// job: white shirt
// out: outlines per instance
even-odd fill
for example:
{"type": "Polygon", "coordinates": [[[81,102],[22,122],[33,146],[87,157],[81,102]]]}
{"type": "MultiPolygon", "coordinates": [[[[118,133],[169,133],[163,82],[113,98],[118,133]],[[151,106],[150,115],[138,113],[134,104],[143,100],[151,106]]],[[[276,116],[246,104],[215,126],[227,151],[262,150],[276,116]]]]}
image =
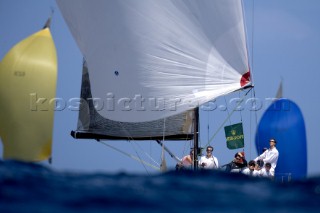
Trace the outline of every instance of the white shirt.
{"type": "Polygon", "coordinates": [[[275,148],[277,147],[273,147],[272,149],[270,148],[263,153],[261,155],[254,159],[254,161],[261,160],[263,160],[264,164],[269,162],[271,165],[271,172],[273,172],[273,174],[276,167],[279,155],[279,153],[277,149],[275,148]]]}
{"type": "Polygon", "coordinates": [[[206,156],[207,155],[203,156],[200,158],[199,165],[200,168],[209,169],[213,169],[218,168],[219,164],[218,166],[218,159],[215,157],[214,156],[208,157],[206,156]],[[203,167],[201,166],[203,162],[204,163],[207,164],[203,167]]]}
{"type": "Polygon", "coordinates": [[[260,170],[260,176],[265,177],[269,177],[270,178],[274,176],[274,175],[270,170],[268,171],[264,168],[260,170]]]}
{"type": "Polygon", "coordinates": [[[247,168],[243,170],[242,173],[246,175],[253,176],[259,176],[260,174],[260,172],[256,170],[251,171],[249,168],[247,168]]]}

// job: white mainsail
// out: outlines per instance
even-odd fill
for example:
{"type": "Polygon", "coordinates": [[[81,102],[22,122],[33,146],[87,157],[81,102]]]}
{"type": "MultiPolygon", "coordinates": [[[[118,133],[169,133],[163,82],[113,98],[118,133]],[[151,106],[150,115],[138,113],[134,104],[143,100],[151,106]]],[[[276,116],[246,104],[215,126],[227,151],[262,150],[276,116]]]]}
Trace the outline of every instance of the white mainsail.
{"type": "Polygon", "coordinates": [[[96,112],[103,118],[115,121],[132,123],[149,122],[181,114],[213,99],[239,89],[250,84],[250,77],[243,17],[242,2],[238,0],[204,0],[200,1],[188,0],[119,0],[115,1],[57,0],[58,5],[77,43],[87,62],[90,73],[91,96],[95,101],[96,112]]]}

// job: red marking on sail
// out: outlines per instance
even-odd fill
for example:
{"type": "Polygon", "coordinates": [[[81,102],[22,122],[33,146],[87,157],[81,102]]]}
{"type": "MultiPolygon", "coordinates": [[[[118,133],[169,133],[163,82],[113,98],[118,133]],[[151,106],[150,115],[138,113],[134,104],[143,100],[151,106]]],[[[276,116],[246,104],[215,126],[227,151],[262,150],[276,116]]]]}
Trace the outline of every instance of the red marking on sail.
{"type": "Polygon", "coordinates": [[[242,87],[249,83],[250,81],[250,69],[249,71],[242,75],[240,82],[241,87],[242,87]]]}

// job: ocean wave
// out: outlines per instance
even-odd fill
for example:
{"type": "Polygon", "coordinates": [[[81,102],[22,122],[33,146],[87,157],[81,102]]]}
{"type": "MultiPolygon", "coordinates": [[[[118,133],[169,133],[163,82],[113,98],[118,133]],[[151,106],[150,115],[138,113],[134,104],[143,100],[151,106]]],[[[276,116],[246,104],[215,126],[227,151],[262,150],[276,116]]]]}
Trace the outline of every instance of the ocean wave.
{"type": "Polygon", "coordinates": [[[315,177],[303,180],[297,180],[284,183],[267,179],[250,177],[240,174],[233,174],[216,171],[182,171],[178,172],[172,171],[160,174],[148,175],[136,175],[124,173],[113,174],[101,173],[80,173],[55,171],[45,166],[33,163],[27,163],[16,161],[0,161],[0,212],[56,212],[60,211],[67,212],[93,212],[122,211],[139,212],[143,211],[160,212],[166,211],[173,212],[187,211],[214,212],[301,212],[306,210],[317,213],[320,209],[320,177],[315,177]]]}

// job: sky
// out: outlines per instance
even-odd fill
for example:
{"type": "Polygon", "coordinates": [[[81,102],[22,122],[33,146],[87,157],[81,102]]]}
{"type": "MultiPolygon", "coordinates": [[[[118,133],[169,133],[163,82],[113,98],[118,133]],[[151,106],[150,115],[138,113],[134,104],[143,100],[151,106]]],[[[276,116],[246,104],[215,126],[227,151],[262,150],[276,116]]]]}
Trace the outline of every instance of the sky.
{"type": "MultiPolygon", "coordinates": [[[[320,114],[319,109],[320,95],[318,94],[320,78],[320,24],[320,0],[244,0],[244,8],[247,31],[250,64],[255,90],[255,97],[260,99],[264,105],[260,110],[253,112],[246,110],[233,114],[229,123],[236,123],[242,119],[245,133],[246,155],[250,160],[257,156],[254,143],[255,128],[268,104],[267,98],[275,97],[279,84],[283,79],[283,95],[298,104],[304,116],[307,134],[308,164],[308,176],[320,175],[320,160],[317,154],[320,152],[319,129],[320,114]]],[[[51,32],[56,46],[58,58],[58,76],[56,97],[66,100],[79,97],[82,73],[82,56],[54,0],[0,0],[0,59],[18,42],[41,29],[53,10],[54,10],[51,27],[51,32]]],[[[76,129],[78,116],[78,111],[67,110],[55,111],[54,125],[52,163],[49,167],[56,170],[82,172],[102,172],[115,173],[122,172],[150,174],[158,172],[94,140],[75,140],[70,135],[70,131],[76,129]]],[[[160,162],[161,156],[161,147],[154,141],[137,142],[133,141],[108,141],[107,143],[134,155],[139,154],[144,160],[160,162]],[[144,152],[148,153],[152,156],[153,160],[146,158],[144,152]]],[[[200,111],[200,122],[201,131],[200,142],[203,147],[228,115],[226,110],[217,110],[211,113],[200,111]]],[[[215,147],[214,154],[219,160],[220,165],[226,164],[232,160],[234,153],[225,147],[224,131],[220,131],[216,136],[211,144],[215,147]]],[[[190,141],[173,142],[165,141],[165,145],[180,158],[189,151],[190,141]]],[[[223,104],[232,98],[241,96],[243,94],[235,93],[225,97],[217,99],[217,104],[223,104]]],[[[167,165],[173,169],[176,162],[166,154],[167,165]]],[[[0,152],[3,147],[0,143],[0,152]]]]}

